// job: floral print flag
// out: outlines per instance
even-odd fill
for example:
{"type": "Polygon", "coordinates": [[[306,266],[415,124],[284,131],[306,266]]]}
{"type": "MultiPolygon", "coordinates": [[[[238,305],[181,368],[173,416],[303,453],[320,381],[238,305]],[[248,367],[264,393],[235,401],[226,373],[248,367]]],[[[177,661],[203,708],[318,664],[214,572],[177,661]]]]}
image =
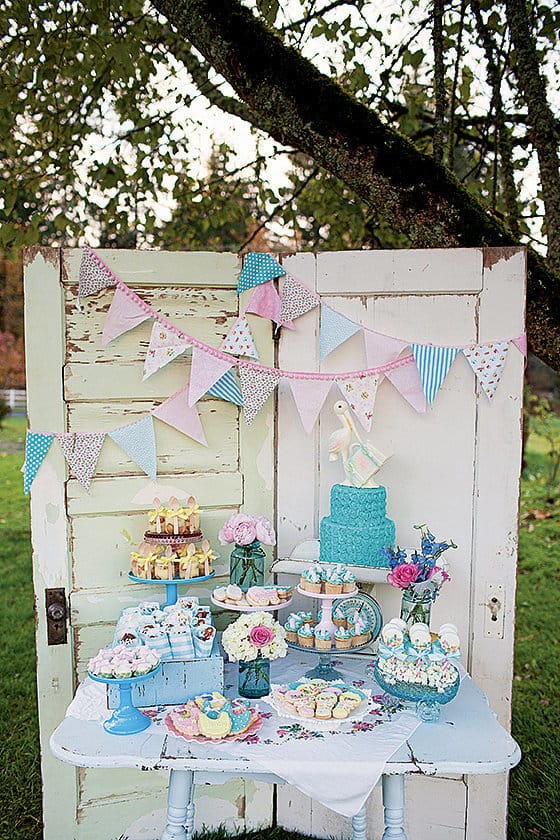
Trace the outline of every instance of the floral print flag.
{"type": "Polygon", "coordinates": [[[507,341],[474,344],[463,348],[463,353],[471,366],[479,382],[490,401],[494,396],[506,362],[509,346],[507,341]]]}
{"type": "Polygon", "coordinates": [[[342,394],[364,429],[367,433],[371,430],[373,415],[373,410],[378,386],[380,379],[380,375],[365,375],[367,376],[357,377],[351,379],[337,380],[337,383],[342,394]]]}

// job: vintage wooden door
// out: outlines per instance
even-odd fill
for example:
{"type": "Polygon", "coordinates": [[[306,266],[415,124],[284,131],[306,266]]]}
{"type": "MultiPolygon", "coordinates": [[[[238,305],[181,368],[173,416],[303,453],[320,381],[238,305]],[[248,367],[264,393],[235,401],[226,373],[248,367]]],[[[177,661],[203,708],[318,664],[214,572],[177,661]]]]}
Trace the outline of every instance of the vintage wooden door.
{"type": "MultiPolygon", "coordinates": [[[[488,695],[503,724],[509,723],[516,557],[516,521],[520,460],[523,357],[513,348],[493,403],[481,392],[464,357],[457,358],[430,412],[421,417],[385,381],[378,391],[372,440],[396,454],[379,475],[388,490],[389,515],[396,521],[399,543],[414,545],[413,523],[428,521],[438,536],[452,536],[460,547],[451,557],[453,578],[434,609],[434,624],[445,617],[459,624],[470,672],[488,695]],[[502,603],[497,622],[491,622],[487,604],[495,596],[502,603]]],[[[32,488],[32,520],[35,586],[38,614],[37,641],[46,838],[151,838],[165,799],[165,776],[135,772],[76,771],[50,757],[47,738],[61,718],[90,654],[109,641],[118,610],[145,595],[127,582],[128,550],[121,532],[124,527],[136,538],[144,527],[146,506],[132,501],[148,479],[109,441],[105,446],[89,496],[67,473],[61,453],[53,447],[32,488]],[[64,587],[72,600],[70,645],[46,646],[44,592],[51,587],[64,587]]],[[[523,329],[525,259],[522,249],[360,252],[285,257],[284,266],[338,311],[375,330],[425,343],[462,344],[517,336],[523,329]]],[[[142,414],[176,390],[188,378],[188,362],[177,360],[143,384],[141,369],[151,327],[147,322],[101,351],[100,332],[112,292],[102,292],[87,301],[81,313],[75,307],[80,251],[39,250],[28,253],[25,284],[30,429],[37,431],[110,430],[142,414]]],[[[208,511],[208,535],[214,542],[220,521],[237,508],[271,514],[275,493],[280,556],[288,556],[298,542],[317,536],[320,517],[328,512],[329,487],[340,478],[338,465],[327,462],[326,442],[335,422],[326,406],[312,435],[305,435],[286,385],[281,383],[275,424],[274,401],[270,399],[248,434],[235,406],[208,398],[201,402],[201,415],[210,446],[206,450],[165,426],[157,426],[158,483],[194,491],[208,511]]],[[[175,323],[190,319],[186,331],[216,346],[239,310],[236,294],[237,258],[231,255],[101,251],[114,272],[175,323]]],[[[410,779],[407,788],[409,840],[504,840],[507,778],[410,779]]],[[[243,826],[269,822],[273,814],[270,788],[240,781],[200,793],[197,822],[243,826]]],[[[349,835],[348,823],[287,786],[277,789],[278,823],[320,836],[349,835]]],[[[282,333],[277,360],[279,368],[317,370],[318,309],[297,320],[297,331],[282,333]]],[[[326,360],[321,370],[355,370],[365,366],[361,337],[354,336],[326,360]]],[[[273,364],[272,340],[266,321],[251,320],[263,364],[273,364]]],[[[377,585],[376,594],[387,618],[398,612],[398,596],[389,586],[377,585]]],[[[381,812],[377,790],[369,803],[371,823],[379,833],[381,812]]],[[[328,401],[338,398],[334,387],[328,401]]]]}
{"type": "MultiPolygon", "coordinates": [[[[376,478],[387,487],[389,516],[396,522],[398,543],[415,548],[418,536],[412,524],[428,523],[439,538],[452,537],[460,548],[447,553],[453,578],[434,606],[432,627],[444,620],[456,622],[462,637],[465,663],[504,725],[509,726],[512,676],[518,492],[520,473],[523,357],[512,344],[501,383],[492,402],[482,392],[466,359],[460,353],[427,415],[418,415],[385,379],[378,388],[371,439],[381,451],[395,453],[376,478]],[[502,606],[493,622],[488,605],[496,597],[502,606]]],[[[523,249],[454,250],[371,251],[294,255],[283,259],[283,267],[320,295],[323,303],[370,329],[416,342],[459,346],[517,336],[524,331],[525,259],[523,249]]],[[[277,477],[278,487],[279,557],[288,557],[299,542],[318,537],[320,518],[328,513],[330,486],[341,479],[341,464],[328,462],[327,437],[338,426],[331,410],[324,406],[312,435],[305,435],[288,388],[281,385],[279,398],[277,477]]],[[[504,777],[414,778],[406,782],[408,840],[504,840],[508,779],[504,777]]],[[[278,788],[278,820],[281,825],[322,837],[349,835],[348,822],[313,802],[292,787],[278,788]]],[[[283,332],[279,351],[279,368],[318,370],[318,308],[298,319],[295,333],[283,332]]],[[[362,335],[356,334],[325,359],[321,371],[359,370],[365,366],[362,335]]],[[[387,620],[399,612],[399,593],[387,584],[377,584],[374,591],[387,620]]],[[[369,797],[368,820],[373,838],[382,836],[379,788],[369,797]]],[[[334,385],[327,401],[332,405],[341,395],[334,385]]]]}
{"type": "MultiPolygon", "coordinates": [[[[51,756],[47,742],[72,698],[77,679],[83,678],[88,658],[110,641],[120,609],[154,595],[154,587],[137,586],[127,579],[129,549],[121,530],[126,529],[137,542],[145,529],[147,504],[133,499],[150,481],[111,439],[106,438],[89,495],[68,473],[60,448],[54,443],[34,482],[31,493],[34,576],[37,610],[38,683],[46,840],[110,840],[154,837],[166,803],[167,773],[131,771],[76,770],[51,756]],[[44,590],[63,587],[71,601],[71,624],[68,645],[47,646],[44,590]]],[[[25,274],[27,375],[30,428],[35,431],[110,431],[145,414],[188,380],[190,356],[179,358],[142,383],[143,363],[153,322],[147,321],[102,349],[100,333],[114,292],[109,289],[83,301],[81,312],[76,308],[80,250],[39,249],[28,252],[25,274]]],[[[225,519],[240,508],[273,517],[273,400],[259,415],[248,433],[235,404],[206,397],[200,404],[200,414],[209,445],[207,449],[168,426],[156,421],[158,484],[195,494],[204,511],[203,530],[218,551],[217,531],[225,519]]],[[[235,254],[98,251],[114,273],[175,324],[214,347],[218,345],[233,323],[239,306],[236,288],[240,265],[235,254]]],[[[272,787],[236,779],[221,787],[202,787],[197,794],[197,823],[210,825],[222,822],[239,829],[271,821],[272,787]]],[[[255,318],[254,335],[264,364],[274,361],[269,322],[255,318]]],[[[217,571],[228,570],[229,552],[223,548],[217,571]]],[[[209,589],[199,585],[196,594],[209,597],[209,589]]]]}

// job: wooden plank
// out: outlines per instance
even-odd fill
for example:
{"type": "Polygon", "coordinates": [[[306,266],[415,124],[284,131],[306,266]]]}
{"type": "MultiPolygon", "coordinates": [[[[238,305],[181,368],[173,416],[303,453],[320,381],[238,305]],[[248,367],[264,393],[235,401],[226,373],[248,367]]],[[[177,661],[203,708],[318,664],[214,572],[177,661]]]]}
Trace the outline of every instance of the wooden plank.
{"type": "MultiPolygon", "coordinates": [[[[317,292],[322,295],[343,293],[356,295],[389,294],[438,294],[473,293],[481,290],[482,249],[411,249],[399,251],[373,251],[331,252],[318,255],[317,280],[317,292]],[[345,290],[350,276],[352,280],[352,291],[345,290]]],[[[391,333],[401,338],[401,333],[391,333]]]]}
{"type": "MultiPolygon", "coordinates": [[[[211,471],[233,471],[237,469],[238,458],[239,408],[231,403],[219,400],[207,400],[199,404],[199,413],[208,444],[207,448],[165,423],[154,418],[154,427],[156,443],[156,460],[158,476],[184,474],[186,466],[194,472],[211,471]]],[[[155,406],[154,401],[138,402],[99,402],[71,404],[68,411],[68,430],[75,432],[102,431],[110,432],[148,415],[155,406]]],[[[96,476],[133,475],[145,475],[141,469],[111,438],[106,437],[96,470],[96,476]]]]}
{"type": "MultiPolygon", "coordinates": [[[[94,249],[97,254],[120,279],[129,285],[151,286],[163,283],[167,286],[211,286],[236,288],[241,265],[239,256],[231,253],[108,249],[94,249]]],[[[63,262],[63,283],[68,284],[76,284],[76,296],[82,249],[66,249],[62,252],[63,262]]]]}
{"type": "MultiPolygon", "coordinates": [[[[143,365],[154,321],[149,319],[113,340],[104,348],[101,343],[106,316],[113,298],[114,291],[111,287],[82,302],[82,308],[78,310],[73,292],[67,291],[66,312],[68,321],[66,359],[67,363],[84,362],[106,363],[119,362],[133,363],[140,361],[143,365]]],[[[159,286],[152,289],[133,288],[144,302],[149,305],[162,317],[189,335],[215,347],[219,345],[233,324],[237,313],[237,296],[234,290],[196,289],[182,290],[159,286]]]]}
{"type": "MultiPolygon", "coordinates": [[[[67,549],[68,540],[64,490],[65,462],[60,450],[54,444],[38,473],[31,490],[31,525],[33,556],[33,579],[36,602],[37,677],[43,801],[44,838],[50,840],[72,836],[77,800],[76,770],[72,766],[61,764],[51,753],[48,746],[50,736],[62,718],[74,692],[71,644],[47,646],[45,591],[46,587],[62,587],[69,593],[69,563],[67,549]]],[[[60,338],[64,333],[64,312],[62,290],[60,284],[60,252],[55,249],[32,249],[24,257],[25,330],[26,342],[26,369],[29,427],[35,431],[63,430],[65,422],[61,373],[63,358],[60,338]],[[42,340],[47,330],[51,340],[42,340]]]]}

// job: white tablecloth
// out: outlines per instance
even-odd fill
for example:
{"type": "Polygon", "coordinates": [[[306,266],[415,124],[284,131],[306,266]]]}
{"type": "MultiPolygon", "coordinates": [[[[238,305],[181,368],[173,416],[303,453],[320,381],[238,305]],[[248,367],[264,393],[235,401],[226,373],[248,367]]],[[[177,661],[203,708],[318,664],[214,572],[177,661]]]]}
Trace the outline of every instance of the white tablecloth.
{"type": "MultiPolygon", "coordinates": [[[[211,744],[190,742],[169,733],[163,719],[170,708],[160,707],[149,712],[152,722],[149,733],[161,727],[168,735],[166,750],[168,755],[175,747],[179,753],[201,758],[223,756],[248,759],[264,771],[277,775],[336,812],[351,817],[359,811],[382,774],[388,760],[414,732],[420,723],[416,715],[382,693],[374,681],[371,657],[339,657],[334,663],[347,683],[372,690],[374,696],[378,696],[381,708],[373,710],[360,721],[342,724],[330,731],[314,729],[312,721],[298,721],[280,717],[266,702],[254,701],[265,716],[263,727],[246,742],[211,744]]],[[[104,721],[111,713],[107,710],[105,687],[86,678],[68,709],[67,715],[86,720],[104,721]]],[[[271,678],[274,683],[290,682],[300,677],[317,662],[317,655],[291,651],[286,659],[271,663],[271,678]]],[[[234,697],[237,692],[237,665],[227,665],[225,679],[225,693],[234,697]]]]}

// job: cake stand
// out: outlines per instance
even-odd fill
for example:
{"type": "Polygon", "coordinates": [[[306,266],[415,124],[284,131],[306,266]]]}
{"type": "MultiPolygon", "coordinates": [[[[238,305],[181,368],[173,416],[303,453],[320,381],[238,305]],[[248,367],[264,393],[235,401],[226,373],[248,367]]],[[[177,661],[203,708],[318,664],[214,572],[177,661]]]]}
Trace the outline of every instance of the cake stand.
{"type": "MultiPolygon", "coordinates": [[[[333,655],[345,655],[360,650],[370,644],[370,639],[367,643],[354,647],[347,651],[338,649],[334,647],[327,651],[320,651],[315,648],[304,647],[296,643],[287,642],[288,646],[295,650],[318,653],[319,663],[304,675],[308,678],[329,680],[344,679],[343,675],[333,667],[332,662],[333,655]]],[[[322,617],[316,628],[328,630],[333,638],[336,627],[332,619],[333,602],[356,596],[359,591],[356,587],[352,592],[333,594],[314,593],[297,586],[297,592],[304,596],[321,601],[322,617]]]]}
{"type": "Polygon", "coordinates": [[[166,601],[164,606],[173,606],[177,601],[178,594],[177,587],[180,585],[192,584],[208,580],[216,576],[214,571],[208,575],[187,579],[176,578],[168,579],[154,579],[140,578],[133,575],[132,572],[128,572],[129,579],[137,583],[148,584],[152,585],[157,584],[166,586],[166,601]]]}
{"type": "Polygon", "coordinates": [[[103,728],[111,735],[132,735],[143,731],[150,726],[151,720],[132,705],[131,693],[133,685],[157,673],[161,667],[159,663],[156,668],[143,675],[133,677],[121,678],[101,677],[88,672],[88,676],[92,681],[117,686],[119,690],[119,704],[109,719],[103,723],[103,728]]]}

